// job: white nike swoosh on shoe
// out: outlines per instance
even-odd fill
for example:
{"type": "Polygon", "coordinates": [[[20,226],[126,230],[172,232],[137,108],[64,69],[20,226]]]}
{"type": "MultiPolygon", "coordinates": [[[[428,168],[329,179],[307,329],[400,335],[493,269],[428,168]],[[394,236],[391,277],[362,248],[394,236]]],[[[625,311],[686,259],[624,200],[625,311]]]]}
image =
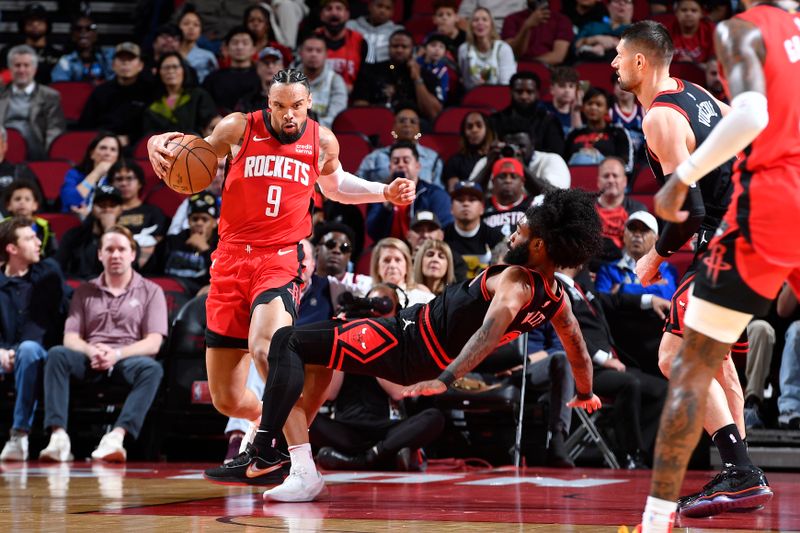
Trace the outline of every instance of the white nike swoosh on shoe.
{"type": "Polygon", "coordinates": [[[269,140],[271,139],[271,136],[264,137],[262,138],[255,135],[252,137],[253,141],[258,142],[269,140]]]}

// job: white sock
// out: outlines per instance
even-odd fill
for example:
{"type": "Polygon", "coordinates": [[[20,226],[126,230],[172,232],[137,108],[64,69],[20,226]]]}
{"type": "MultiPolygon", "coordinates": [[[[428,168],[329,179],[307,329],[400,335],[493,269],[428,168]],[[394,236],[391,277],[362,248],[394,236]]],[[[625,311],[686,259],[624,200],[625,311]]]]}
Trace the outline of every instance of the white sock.
{"type": "Polygon", "coordinates": [[[650,496],[648,496],[642,519],[642,533],[671,533],[674,524],[677,508],[677,503],[672,501],[668,501],[650,496]]]}
{"type": "Polygon", "coordinates": [[[316,471],[316,467],[312,455],[310,443],[305,443],[295,446],[291,446],[288,448],[291,462],[292,469],[301,468],[310,473],[316,471]]]}

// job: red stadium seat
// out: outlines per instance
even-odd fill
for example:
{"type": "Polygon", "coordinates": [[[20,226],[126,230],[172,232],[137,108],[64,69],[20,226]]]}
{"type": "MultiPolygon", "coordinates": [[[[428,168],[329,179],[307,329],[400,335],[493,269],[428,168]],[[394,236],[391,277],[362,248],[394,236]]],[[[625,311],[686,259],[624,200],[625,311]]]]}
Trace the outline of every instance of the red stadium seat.
{"type": "Polygon", "coordinates": [[[147,142],[149,138],[146,136],[139,140],[134,148],[133,157],[138,160],[141,159],[148,159],[149,157],[147,147],[147,142]]]}
{"type": "Polygon", "coordinates": [[[71,165],[65,161],[38,161],[28,163],[29,167],[37,177],[41,185],[46,200],[53,202],[59,198],[60,194],[60,189],[64,181],[65,174],[70,170],[71,165]]]}
{"type": "Polygon", "coordinates": [[[70,229],[80,225],[81,221],[77,215],[70,213],[44,213],[36,215],[48,221],[52,230],[55,234],[57,238],[61,238],[70,229]]]}
{"type": "Polygon", "coordinates": [[[650,5],[648,0],[634,0],[633,21],[638,21],[647,19],[651,18],[650,15],[650,5]]]}
{"type": "Polygon", "coordinates": [[[358,261],[355,266],[354,270],[356,274],[370,275],[370,267],[372,251],[372,247],[367,248],[365,244],[365,248],[360,256],[358,261]]]}
{"type": "Polygon", "coordinates": [[[371,146],[364,135],[357,133],[337,133],[337,138],[340,146],[339,159],[345,171],[355,173],[361,162],[372,150],[371,146]]]}
{"type": "Polygon", "coordinates": [[[569,166],[571,177],[571,188],[579,188],[593,192],[597,191],[598,165],[587,165],[585,166],[569,166]]]}
{"type": "Polygon", "coordinates": [[[580,79],[589,81],[592,87],[600,88],[611,94],[613,93],[613,85],[611,79],[615,71],[607,62],[590,62],[576,65],[576,69],[580,75],[580,79]]]}
{"type": "Polygon", "coordinates": [[[75,164],[79,163],[83,158],[87,148],[92,140],[97,136],[98,131],[69,131],[60,135],[54,140],[49,149],[48,158],[52,160],[67,160],[75,164]]]}
{"type": "Polygon", "coordinates": [[[442,133],[432,133],[423,135],[419,141],[420,144],[437,152],[444,163],[459,150],[461,140],[460,135],[456,134],[442,133]]]}
{"type": "Polygon", "coordinates": [[[332,129],[336,134],[345,132],[358,133],[368,136],[372,142],[380,146],[390,146],[394,141],[390,133],[394,122],[394,115],[388,108],[377,106],[369,106],[367,107],[351,107],[343,111],[335,118],[332,129]]]}
{"type": "Polygon", "coordinates": [[[77,122],[80,117],[84,107],[94,87],[91,83],[85,82],[54,82],[49,86],[58,91],[61,96],[61,102],[65,117],[68,121],[77,122]]]}
{"type": "Polygon", "coordinates": [[[633,200],[643,203],[647,208],[650,213],[654,212],[654,194],[630,194],[629,197],[633,200]]]}
{"type": "Polygon", "coordinates": [[[6,128],[7,136],[7,151],[5,159],[11,163],[16,164],[21,163],[26,160],[28,151],[27,142],[18,130],[11,128],[6,128]]]}
{"type": "Polygon", "coordinates": [[[524,71],[536,73],[539,77],[541,79],[542,85],[539,89],[539,98],[545,100],[551,100],[550,94],[551,76],[551,72],[548,66],[543,63],[536,61],[520,61],[518,64],[518,72],[524,71]]]}
{"type": "Polygon", "coordinates": [[[631,191],[633,193],[640,194],[644,194],[648,193],[653,194],[658,191],[660,187],[649,165],[643,165],[635,177],[631,191]]]}
{"type": "Polygon", "coordinates": [[[670,66],[670,75],[673,77],[683,79],[705,88],[706,82],[705,72],[701,67],[696,64],[687,62],[672,62],[670,66]]]}
{"type": "Polygon", "coordinates": [[[149,160],[150,159],[137,159],[134,160],[143,169],[145,180],[145,185],[141,192],[144,197],[152,190],[162,183],[155,173],[149,160]]]}
{"type": "Polygon", "coordinates": [[[174,191],[164,184],[151,190],[146,196],[145,203],[159,207],[167,217],[172,217],[175,213],[178,207],[186,197],[174,191]]]}
{"type": "Polygon", "coordinates": [[[459,133],[461,123],[465,116],[472,112],[483,112],[487,114],[492,114],[495,110],[490,108],[466,107],[450,107],[443,110],[435,120],[433,128],[433,131],[437,133],[459,133]]]}
{"type": "MultiPolygon", "coordinates": [[[[434,13],[433,6],[433,2],[430,0],[413,0],[412,7],[412,17],[420,15],[424,15],[432,20],[432,16],[434,13]]],[[[402,1],[397,3],[403,3],[402,1]]],[[[408,28],[407,24],[405,28],[408,28]]]]}
{"type": "Polygon", "coordinates": [[[497,110],[503,110],[511,104],[511,93],[508,85],[482,85],[474,88],[466,93],[462,101],[462,105],[466,107],[470,106],[479,107],[491,107],[497,110]]]}
{"type": "MultiPolygon", "coordinates": [[[[414,9],[412,17],[403,25],[412,35],[416,44],[421,45],[424,41],[425,36],[436,30],[434,25],[431,14],[421,14],[414,9]]],[[[424,3],[430,3],[428,0],[424,3]]]]}
{"type": "Polygon", "coordinates": [[[685,274],[694,257],[694,252],[682,250],[679,250],[668,259],[668,263],[674,266],[677,270],[679,279],[685,274]]]}

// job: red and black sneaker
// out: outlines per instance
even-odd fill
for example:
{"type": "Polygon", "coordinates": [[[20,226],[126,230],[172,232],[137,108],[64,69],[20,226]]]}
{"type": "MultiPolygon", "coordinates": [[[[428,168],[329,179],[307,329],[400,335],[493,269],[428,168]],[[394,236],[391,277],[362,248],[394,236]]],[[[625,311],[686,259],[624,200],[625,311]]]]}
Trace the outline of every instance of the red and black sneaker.
{"type": "Polygon", "coordinates": [[[261,456],[252,444],[248,444],[245,450],[228,463],[217,467],[205,470],[204,478],[215,483],[233,485],[255,485],[260,486],[281,484],[288,474],[290,463],[290,457],[275,449],[271,449],[268,457],[261,456]]]}
{"type": "Polygon", "coordinates": [[[756,466],[742,467],[729,466],[725,468],[697,493],[683,497],[678,500],[678,508],[681,515],[693,518],[710,516],[729,511],[747,512],[758,510],[771,500],[773,493],[762,470],[756,466]]]}

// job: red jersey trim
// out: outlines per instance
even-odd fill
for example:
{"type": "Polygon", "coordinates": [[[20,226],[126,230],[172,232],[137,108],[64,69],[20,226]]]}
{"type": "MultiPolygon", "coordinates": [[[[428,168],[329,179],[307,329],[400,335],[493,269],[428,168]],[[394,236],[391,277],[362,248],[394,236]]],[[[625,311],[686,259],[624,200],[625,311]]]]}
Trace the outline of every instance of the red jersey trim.
{"type": "Polygon", "coordinates": [[[249,113],[245,115],[246,119],[246,124],[245,129],[243,135],[242,144],[240,148],[235,157],[231,160],[230,165],[231,166],[239,160],[249,144],[251,136],[252,129],[252,122],[255,120],[254,113],[249,113]]]}
{"type": "Polygon", "coordinates": [[[652,104],[650,109],[657,107],[667,107],[679,112],[691,125],[691,121],[685,110],[678,106],[674,104],[666,102],[656,102],[652,104]]]}
{"type": "Polygon", "coordinates": [[[425,305],[420,316],[420,329],[421,335],[426,346],[435,363],[443,370],[447,368],[448,364],[452,361],[443,349],[436,336],[431,325],[429,316],[430,310],[429,306],[425,305]]]}
{"type": "Polygon", "coordinates": [[[652,150],[649,145],[648,147],[647,145],[648,154],[649,153],[655,161],[660,163],[660,161],[658,157],[652,150]]]}
{"type": "MultiPolygon", "coordinates": [[[[675,80],[678,85],[676,89],[672,90],[667,90],[659,92],[655,95],[654,100],[663,95],[677,94],[683,91],[685,87],[683,82],[680,78],[669,77],[674,80],[675,80]]],[[[650,108],[652,108],[652,103],[650,108]]]]}

